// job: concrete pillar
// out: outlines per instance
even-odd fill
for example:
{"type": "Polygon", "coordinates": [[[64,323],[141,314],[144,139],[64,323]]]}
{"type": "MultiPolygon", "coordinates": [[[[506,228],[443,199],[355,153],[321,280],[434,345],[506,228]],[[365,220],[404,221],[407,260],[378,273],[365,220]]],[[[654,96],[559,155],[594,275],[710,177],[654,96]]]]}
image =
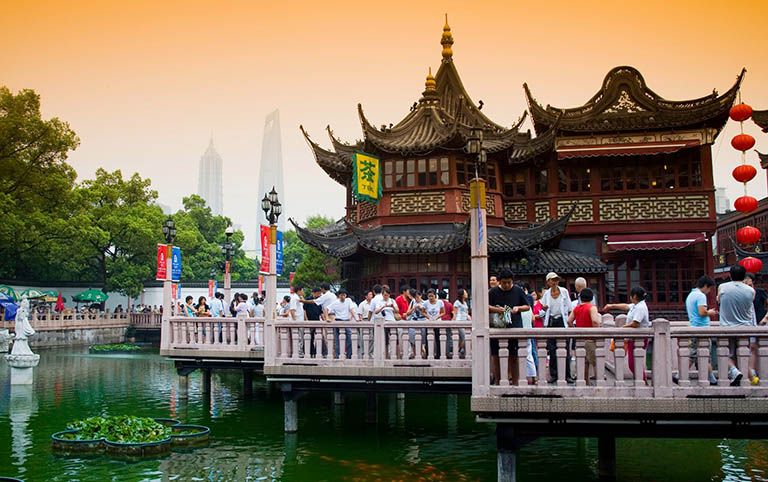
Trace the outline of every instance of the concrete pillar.
{"type": "Polygon", "coordinates": [[[188,389],[189,385],[188,380],[188,375],[179,375],[179,399],[188,399],[188,389]]]}
{"type": "Polygon", "coordinates": [[[499,449],[497,455],[497,460],[498,482],[516,482],[516,455],[514,450],[504,449],[499,449]]]}
{"type": "Polygon", "coordinates": [[[397,393],[397,397],[396,395],[397,400],[405,400],[405,393],[397,393]]]}
{"type": "Polygon", "coordinates": [[[374,424],[377,423],[378,417],[377,394],[374,392],[366,392],[366,423],[374,424]]]}
{"type": "Polygon", "coordinates": [[[297,432],[298,428],[297,400],[285,400],[284,405],[284,424],[286,433],[292,433],[297,432]]]}
{"type": "Polygon", "coordinates": [[[602,436],[598,438],[598,467],[600,480],[616,480],[616,455],[615,438],[611,436],[602,436]]]}
{"type": "Polygon", "coordinates": [[[243,370],[243,393],[244,397],[249,398],[253,396],[253,372],[250,370],[243,370]]]}
{"type": "Polygon", "coordinates": [[[211,391],[211,369],[202,369],[202,393],[208,395],[211,391]]]}
{"type": "Polygon", "coordinates": [[[344,396],[342,392],[333,392],[333,404],[336,405],[343,405],[344,403],[344,396]]]}

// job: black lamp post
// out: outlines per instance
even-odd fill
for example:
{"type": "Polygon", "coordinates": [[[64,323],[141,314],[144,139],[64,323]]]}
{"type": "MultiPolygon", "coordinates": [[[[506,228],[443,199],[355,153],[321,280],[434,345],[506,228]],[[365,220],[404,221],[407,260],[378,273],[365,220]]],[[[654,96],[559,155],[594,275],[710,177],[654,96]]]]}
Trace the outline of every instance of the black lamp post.
{"type": "Polygon", "coordinates": [[[169,214],[168,219],[163,223],[162,228],[162,232],[165,237],[167,243],[172,244],[175,239],[177,232],[174,221],[169,214]]]}
{"type": "Polygon", "coordinates": [[[224,286],[226,305],[228,307],[231,301],[231,283],[230,263],[231,257],[234,251],[234,246],[230,239],[234,231],[231,225],[225,229],[226,241],[222,246],[221,251],[225,258],[225,262],[224,271],[225,271],[224,286]]]}
{"type": "Polygon", "coordinates": [[[173,250],[172,245],[175,239],[177,232],[174,222],[170,214],[162,226],[162,232],[167,243],[166,258],[166,276],[163,282],[163,310],[161,326],[161,348],[170,348],[170,318],[172,311],[172,254],[173,250]]]}
{"type": "MultiPolygon", "coordinates": [[[[261,202],[261,206],[270,225],[270,254],[269,273],[266,278],[265,313],[268,325],[273,320],[275,312],[276,300],[276,250],[275,246],[277,238],[277,222],[282,212],[282,207],[278,199],[278,194],[273,186],[272,190],[264,196],[261,202]]],[[[270,342],[269,337],[265,342],[270,342]]]]}
{"type": "Polygon", "coordinates": [[[273,185],[273,189],[269,193],[265,195],[261,202],[261,206],[270,225],[276,225],[278,219],[282,212],[282,207],[278,199],[278,194],[273,185]]]}

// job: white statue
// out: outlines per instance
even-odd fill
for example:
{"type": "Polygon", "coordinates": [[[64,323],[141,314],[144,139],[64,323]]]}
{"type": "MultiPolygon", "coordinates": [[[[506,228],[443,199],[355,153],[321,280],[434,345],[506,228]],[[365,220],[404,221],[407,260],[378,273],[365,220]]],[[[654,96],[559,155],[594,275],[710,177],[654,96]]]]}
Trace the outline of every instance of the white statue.
{"type": "Polygon", "coordinates": [[[28,345],[28,337],[34,335],[35,331],[32,327],[29,321],[29,302],[25,295],[22,300],[16,314],[15,321],[15,334],[13,347],[11,353],[13,355],[33,355],[33,354],[28,345]]]}

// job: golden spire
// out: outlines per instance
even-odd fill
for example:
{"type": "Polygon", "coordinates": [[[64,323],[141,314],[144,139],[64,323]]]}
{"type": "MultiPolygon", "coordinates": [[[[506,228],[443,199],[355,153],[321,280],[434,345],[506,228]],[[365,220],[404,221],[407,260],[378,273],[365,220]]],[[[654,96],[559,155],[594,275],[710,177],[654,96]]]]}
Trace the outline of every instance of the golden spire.
{"type": "Polygon", "coordinates": [[[441,43],[443,47],[442,54],[444,60],[450,60],[452,57],[452,50],[451,46],[453,45],[454,41],[451,33],[451,29],[448,23],[447,14],[445,14],[446,22],[442,34],[441,43]]]}
{"type": "Polygon", "coordinates": [[[435,91],[436,89],[436,82],[434,77],[431,73],[431,67],[429,67],[429,73],[427,77],[426,76],[425,89],[427,91],[435,91]]]}

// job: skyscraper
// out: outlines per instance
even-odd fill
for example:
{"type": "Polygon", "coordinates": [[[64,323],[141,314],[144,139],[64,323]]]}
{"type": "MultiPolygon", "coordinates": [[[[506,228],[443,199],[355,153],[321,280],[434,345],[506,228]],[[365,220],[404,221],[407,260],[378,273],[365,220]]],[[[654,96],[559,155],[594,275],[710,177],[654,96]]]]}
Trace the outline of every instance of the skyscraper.
{"type": "MultiPolygon", "coordinates": [[[[283,170],[280,125],[279,110],[275,110],[266,116],[265,121],[264,134],[262,144],[262,154],[260,168],[259,181],[258,202],[274,187],[279,194],[282,204],[285,204],[285,192],[283,182],[283,170]]],[[[286,215],[282,215],[278,220],[278,229],[284,232],[286,215]]],[[[263,211],[259,210],[259,224],[269,224],[263,211]]]]}
{"type": "Polygon", "coordinates": [[[216,150],[213,143],[213,138],[211,137],[208,147],[200,160],[199,169],[198,187],[197,192],[206,202],[211,209],[213,215],[223,215],[223,201],[222,172],[223,160],[216,150]]]}

